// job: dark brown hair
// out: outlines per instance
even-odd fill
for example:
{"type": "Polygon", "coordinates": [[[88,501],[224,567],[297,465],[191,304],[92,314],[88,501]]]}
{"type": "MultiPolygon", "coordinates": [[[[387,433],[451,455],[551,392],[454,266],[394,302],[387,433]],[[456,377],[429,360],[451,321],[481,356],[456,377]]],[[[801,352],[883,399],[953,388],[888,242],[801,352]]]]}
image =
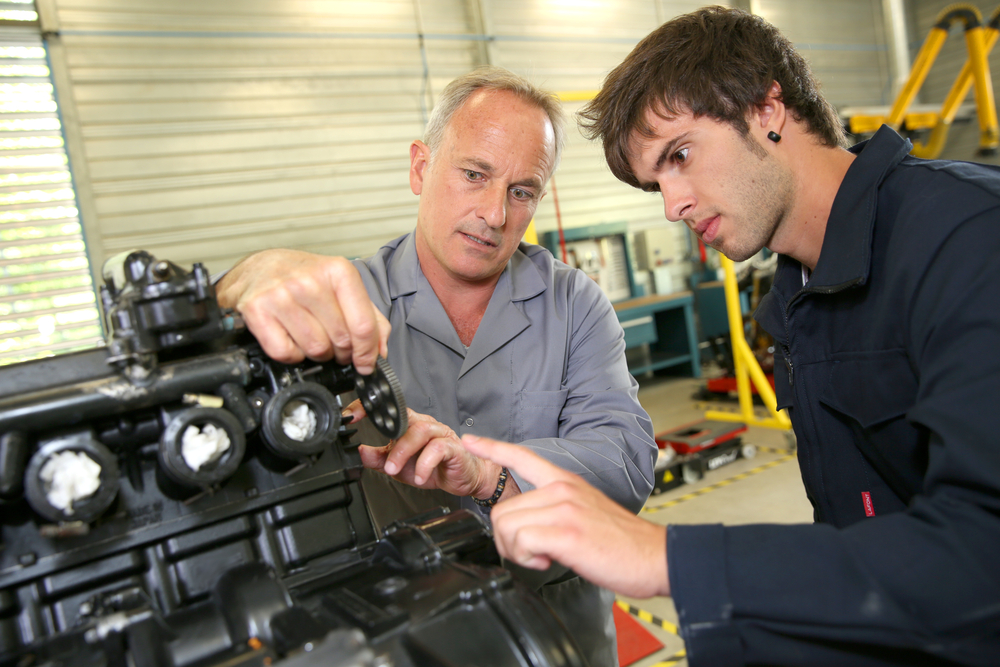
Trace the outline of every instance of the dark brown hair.
{"type": "Polygon", "coordinates": [[[641,41],[626,59],[608,75],[599,94],[579,112],[579,122],[587,138],[601,140],[609,167],[617,178],[635,187],[640,187],[629,165],[629,143],[634,130],[647,137],[653,133],[643,119],[647,108],[668,119],[690,111],[695,117],[705,116],[730,124],[750,141],[748,116],[764,103],[774,81],[781,87],[781,100],[795,120],[805,122],[807,129],[825,146],[846,146],[844,130],[835,110],[820,94],[819,87],[807,63],[776,28],[759,17],[740,10],[715,6],[704,8],[668,21],[641,41]]]}

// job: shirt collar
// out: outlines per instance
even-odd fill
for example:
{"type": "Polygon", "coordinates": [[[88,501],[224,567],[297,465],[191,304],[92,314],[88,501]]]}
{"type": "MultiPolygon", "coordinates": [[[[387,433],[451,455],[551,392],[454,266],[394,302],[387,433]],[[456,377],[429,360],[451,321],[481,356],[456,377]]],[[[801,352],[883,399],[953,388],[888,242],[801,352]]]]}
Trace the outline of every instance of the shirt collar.
{"type": "Polygon", "coordinates": [[[392,301],[398,297],[415,293],[418,287],[419,265],[415,244],[415,233],[412,232],[393,241],[389,245],[396,244],[396,250],[391,256],[388,263],[387,270],[389,296],[392,301]]]}
{"type": "Polygon", "coordinates": [[[811,275],[808,288],[827,291],[848,286],[865,284],[869,276],[873,233],[879,189],[886,176],[907,156],[913,145],[887,126],[882,126],[873,137],[852,147],[850,151],[858,156],[851,164],[837,193],[828,219],[819,261],[811,275]]]}

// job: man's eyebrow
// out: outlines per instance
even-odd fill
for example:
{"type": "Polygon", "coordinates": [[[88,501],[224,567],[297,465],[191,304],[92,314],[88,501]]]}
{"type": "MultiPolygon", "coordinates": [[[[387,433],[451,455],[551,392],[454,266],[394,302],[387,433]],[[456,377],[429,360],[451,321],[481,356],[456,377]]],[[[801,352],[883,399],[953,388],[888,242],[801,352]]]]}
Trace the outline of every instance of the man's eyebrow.
{"type": "MultiPolygon", "coordinates": [[[[471,158],[466,162],[470,167],[487,174],[491,174],[494,170],[493,165],[478,158],[471,158]]],[[[525,187],[540,190],[543,184],[538,178],[530,177],[514,183],[510,185],[517,187],[525,187]]]]}
{"type": "Polygon", "coordinates": [[[654,166],[654,171],[659,172],[672,153],[673,153],[677,145],[687,138],[689,133],[687,132],[683,132],[666,143],[659,156],[654,166]]]}
{"type": "Polygon", "coordinates": [[[494,166],[491,164],[480,159],[474,158],[467,159],[467,163],[473,167],[477,170],[486,173],[492,173],[494,170],[494,166]]]}
{"type": "Polygon", "coordinates": [[[524,187],[531,188],[536,190],[540,190],[542,188],[542,184],[540,180],[536,178],[531,177],[511,184],[512,186],[519,187],[524,187]]]}

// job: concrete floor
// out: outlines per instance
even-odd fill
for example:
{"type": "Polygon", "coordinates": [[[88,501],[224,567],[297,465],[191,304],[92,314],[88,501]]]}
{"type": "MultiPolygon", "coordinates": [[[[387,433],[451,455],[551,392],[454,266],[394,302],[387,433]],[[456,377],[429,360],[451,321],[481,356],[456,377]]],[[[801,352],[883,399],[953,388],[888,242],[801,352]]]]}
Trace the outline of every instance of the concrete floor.
{"type": "MultiPolygon", "coordinates": [[[[742,436],[744,443],[757,445],[759,453],[752,459],[739,459],[707,473],[700,481],[650,497],[642,513],[643,518],[662,524],[722,523],[728,525],[752,523],[812,523],[812,509],[806,497],[797,464],[783,432],[752,427],[742,436]],[[727,484],[718,484],[737,476],[742,477],[727,484]]],[[[704,381],[688,378],[674,379],[649,376],[640,380],[639,399],[652,419],[655,433],[672,430],[685,424],[702,419],[706,408],[738,411],[737,402],[705,402],[694,397],[704,381]]],[[[635,663],[633,667],[657,667],[686,666],[687,662],[683,657],[684,642],[675,634],[676,614],[671,598],[634,599],[622,596],[618,600],[630,606],[633,614],[638,616],[641,624],[664,644],[664,649],[635,663]]]]}

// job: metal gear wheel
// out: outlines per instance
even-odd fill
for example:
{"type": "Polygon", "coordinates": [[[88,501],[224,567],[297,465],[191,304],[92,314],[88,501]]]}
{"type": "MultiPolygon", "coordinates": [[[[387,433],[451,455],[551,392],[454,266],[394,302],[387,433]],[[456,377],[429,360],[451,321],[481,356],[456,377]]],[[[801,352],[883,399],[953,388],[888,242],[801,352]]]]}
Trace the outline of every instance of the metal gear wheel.
{"type": "Polygon", "coordinates": [[[376,362],[375,371],[369,375],[356,375],[355,380],[356,393],[372,422],[380,433],[392,439],[400,437],[407,429],[407,409],[400,382],[388,362],[380,356],[376,362]]]}

